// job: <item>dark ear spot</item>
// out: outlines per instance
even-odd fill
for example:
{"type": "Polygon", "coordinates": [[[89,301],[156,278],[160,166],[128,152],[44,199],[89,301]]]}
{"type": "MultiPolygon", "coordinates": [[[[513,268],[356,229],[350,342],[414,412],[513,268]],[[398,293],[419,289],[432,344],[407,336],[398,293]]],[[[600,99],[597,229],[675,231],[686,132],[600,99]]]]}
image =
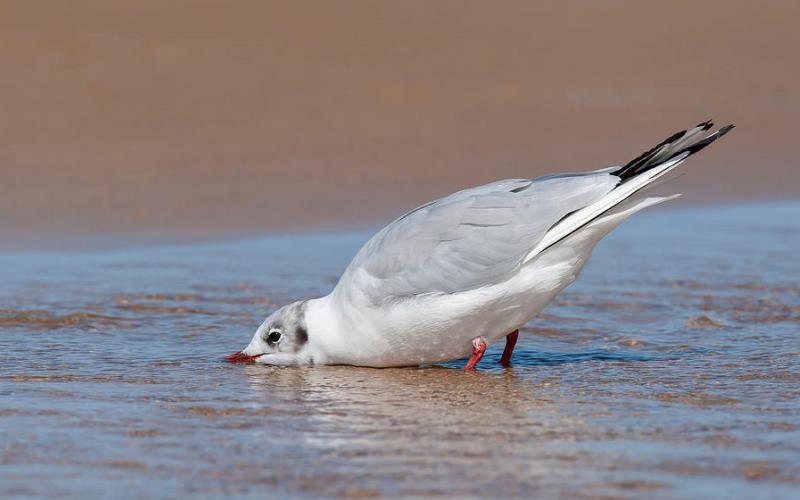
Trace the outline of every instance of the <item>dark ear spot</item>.
{"type": "Polygon", "coordinates": [[[306,328],[303,326],[298,326],[296,329],[296,337],[297,345],[300,346],[304,345],[308,340],[308,336],[306,328]]]}

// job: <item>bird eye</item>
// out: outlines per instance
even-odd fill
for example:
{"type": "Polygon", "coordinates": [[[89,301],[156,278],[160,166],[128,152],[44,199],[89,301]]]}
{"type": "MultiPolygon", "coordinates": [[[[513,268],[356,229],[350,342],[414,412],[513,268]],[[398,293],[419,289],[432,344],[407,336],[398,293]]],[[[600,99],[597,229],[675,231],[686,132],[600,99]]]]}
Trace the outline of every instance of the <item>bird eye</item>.
{"type": "Polygon", "coordinates": [[[278,331],[271,331],[268,336],[268,342],[271,343],[276,343],[281,340],[282,334],[278,331]]]}

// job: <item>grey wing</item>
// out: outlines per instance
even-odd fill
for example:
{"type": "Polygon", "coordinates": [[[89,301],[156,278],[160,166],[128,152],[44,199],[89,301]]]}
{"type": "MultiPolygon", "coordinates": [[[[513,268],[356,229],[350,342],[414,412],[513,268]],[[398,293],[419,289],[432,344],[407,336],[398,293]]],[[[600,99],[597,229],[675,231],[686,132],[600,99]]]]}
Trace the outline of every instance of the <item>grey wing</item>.
{"type": "Polygon", "coordinates": [[[534,180],[520,179],[505,180],[461,191],[422,206],[402,216],[373,236],[361,249],[347,268],[336,288],[336,293],[345,294],[349,300],[374,305],[391,300],[432,293],[455,293],[501,282],[514,273],[530,251],[551,227],[566,215],[590,204],[604,196],[620,182],[618,178],[606,169],[594,172],[549,176],[534,180]]]}

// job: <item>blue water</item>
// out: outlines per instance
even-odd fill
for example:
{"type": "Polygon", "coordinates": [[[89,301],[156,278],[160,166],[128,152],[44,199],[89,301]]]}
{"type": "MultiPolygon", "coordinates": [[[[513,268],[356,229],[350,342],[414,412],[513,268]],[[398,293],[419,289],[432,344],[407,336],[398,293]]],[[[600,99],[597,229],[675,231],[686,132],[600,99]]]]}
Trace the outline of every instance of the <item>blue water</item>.
{"type": "Polygon", "coordinates": [[[637,215],[601,243],[580,279],[523,330],[510,371],[496,365],[502,345],[492,346],[476,373],[462,373],[463,360],[434,367],[380,370],[345,367],[281,368],[223,363],[221,357],[243,346],[264,316],[287,301],[326,294],[368,233],[346,232],[278,236],[229,242],[90,251],[0,252],[0,496],[124,497],[233,496],[542,496],[791,498],[800,485],[800,202],[666,210],[637,215]]]}

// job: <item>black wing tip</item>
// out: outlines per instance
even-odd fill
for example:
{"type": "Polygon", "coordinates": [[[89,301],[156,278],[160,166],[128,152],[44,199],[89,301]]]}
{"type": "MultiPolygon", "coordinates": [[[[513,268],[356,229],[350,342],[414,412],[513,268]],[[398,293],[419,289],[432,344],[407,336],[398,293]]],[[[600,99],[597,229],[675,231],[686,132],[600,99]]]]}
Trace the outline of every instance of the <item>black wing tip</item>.
{"type": "MultiPolygon", "coordinates": [[[[729,124],[720,128],[718,131],[713,134],[716,138],[722,137],[735,127],[735,124],[729,124]]],[[[713,120],[708,120],[698,124],[696,127],[701,127],[705,131],[709,130],[714,127],[713,120]]]]}
{"type": "Polygon", "coordinates": [[[711,129],[714,125],[713,120],[707,120],[705,121],[700,123],[695,127],[699,127],[703,129],[703,130],[707,130],[711,129]]]}
{"type": "Polygon", "coordinates": [[[726,134],[736,126],[732,124],[728,125],[723,127],[707,137],[690,146],[683,149],[679,154],[683,152],[689,152],[689,156],[700,151],[720,138],[726,134]]]}
{"type": "Polygon", "coordinates": [[[684,130],[677,132],[665,140],[653,149],[655,150],[659,147],[663,145],[668,144],[677,140],[683,137],[688,131],[689,130],[684,130]]]}
{"type": "Polygon", "coordinates": [[[731,130],[737,126],[734,124],[729,124],[719,129],[718,133],[717,131],[718,137],[721,137],[728,133],[731,130]]]}
{"type": "MultiPolygon", "coordinates": [[[[614,173],[624,181],[648,170],[658,165],[670,160],[683,153],[688,153],[691,155],[703,149],[710,144],[726,134],[735,127],[732,123],[721,128],[717,131],[678,150],[671,152],[668,158],[664,158],[654,163],[653,159],[664,146],[668,147],[673,143],[684,137],[689,130],[683,130],[672,135],[651,149],[636,158],[614,173]]],[[[713,120],[707,120],[696,125],[693,130],[699,128],[703,131],[709,131],[714,125],[713,120]]]]}

